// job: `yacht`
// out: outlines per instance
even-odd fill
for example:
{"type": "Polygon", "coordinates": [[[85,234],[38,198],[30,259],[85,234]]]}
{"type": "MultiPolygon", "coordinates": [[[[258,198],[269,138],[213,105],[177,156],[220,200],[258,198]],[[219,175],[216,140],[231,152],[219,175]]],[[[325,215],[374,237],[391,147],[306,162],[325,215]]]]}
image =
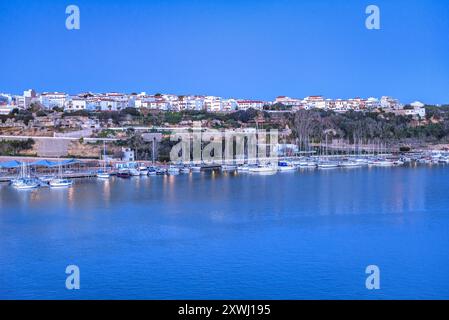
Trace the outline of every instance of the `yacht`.
{"type": "Polygon", "coordinates": [[[124,178],[130,178],[131,176],[131,175],[129,171],[129,170],[124,169],[120,169],[117,173],[117,177],[124,178]]]}
{"type": "Polygon", "coordinates": [[[153,167],[150,167],[148,170],[148,176],[153,176],[157,174],[157,170],[153,167]]]}
{"type": "Polygon", "coordinates": [[[140,174],[139,170],[135,168],[131,168],[130,170],[129,168],[129,174],[132,176],[140,176],[140,174]]]}
{"type": "Polygon", "coordinates": [[[11,181],[11,185],[16,189],[20,190],[31,189],[39,187],[39,181],[36,179],[32,179],[29,172],[26,164],[22,162],[21,170],[20,174],[18,178],[11,181]]]}
{"type": "Polygon", "coordinates": [[[56,179],[52,179],[49,183],[50,187],[54,187],[52,188],[59,187],[69,187],[73,185],[73,181],[69,179],[59,178],[54,178],[56,179]]]}
{"type": "Polygon", "coordinates": [[[300,160],[302,161],[298,161],[297,164],[300,168],[316,168],[317,165],[315,161],[311,160],[300,160]]]}
{"type": "Polygon", "coordinates": [[[96,178],[103,179],[109,179],[110,177],[110,173],[102,170],[99,170],[96,175],[98,177],[96,178]]]}
{"type": "Polygon", "coordinates": [[[186,166],[187,167],[182,167],[180,170],[181,173],[186,173],[186,174],[190,173],[190,168],[186,166]]]}
{"type": "Polygon", "coordinates": [[[287,172],[296,170],[295,166],[288,162],[284,161],[279,161],[278,164],[278,168],[277,166],[278,171],[283,172],[287,172]]]}
{"type": "Polygon", "coordinates": [[[341,167],[348,168],[354,168],[361,167],[363,164],[361,162],[353,161],[343,161],[339,163],[340,168],[341,167]]]}
{"type": "Polygon", "coordinates": [[[139,170],[139,174],[143,176],[147,176],[149,171],[147,167],[142,165],[143,166],[140,166],[138,170],[139,170]]]}
{"type": "Polygon", "coordinates": [[[317,167],[320,169],[331,169],[338,168],[338,163],[332,162],[322,162],[318,163],[317,167]]]}
{"type": "Polygon", "coordinates": [[[98,179],[109,179],[110,177],[110,173],[107,172],[106,167],[106,145],[104,141],[103,143],[103,169],[98,171],[96,175],[98,179]]]}
{"type": "Polygon", "coordinates": [[[245,165],[240,165],[237,167],[237,171],[240,172],[248,172],[250,168],[247,164],[243,164],[245,165]]]}
{"type": "Polygon", "coordinates": [[[237,170],[237,166],[235,165],[231,165],[225,164],[221,166],[221,170],[224,172],[233,171],[237,170]]]}
{"type": "Polygon", "coordinates": [[[169,168],[167,170],[168,174],[173,175],[178,175],[180,173],[180,169],[178,167],[174,166],[169,166],[169,168]]]}
{"type": "Polygon", "coordinates": [[[72,185],[73,183],[73,181],[69,179],[63,178],[62,171],[62,167],[63,166],[59,165],[59,173],[57,177],[50,180],[49,182],[49,186],[52,187],[68,187],[72,185]]]}
{"type": "Polygon", "coordinates": [[[395,165],[394,161],[392,161],[384,159],[379,159],[372,162],[371,165],[381,167],[390,167],[395,165]]]}
{"type": "Polygon", "coordinates": [[[266,165],[257,165],[257,166],[249,168],[248,172],[254,174],[267,175],[271,175],[276,173],[277,171],[275,167],[274,166],[266,165]]]}
{"type": "Polygon", "coordinates": [[[16,189],[21,190],[33,189],[39,187],[39,183],[36,179],[26,178],[20,178],[18,179],[17,179],[12,182],[12,186],[16,189]]]}

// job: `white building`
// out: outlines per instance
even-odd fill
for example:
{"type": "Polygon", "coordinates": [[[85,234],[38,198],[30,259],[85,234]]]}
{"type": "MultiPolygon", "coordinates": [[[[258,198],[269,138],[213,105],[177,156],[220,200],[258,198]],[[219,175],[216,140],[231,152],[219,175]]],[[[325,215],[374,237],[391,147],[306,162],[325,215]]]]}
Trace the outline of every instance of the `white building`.
{"type": "Polygon", "coordinates": [[[309,96],[305,98],[303,102],[307,107],[309,109],[325,109],[326,107],[326,103],[325,99],[321,96],[309,96]]]}
{"type": "Polygon", "coordinates": [[[263,101],[257,100],[237,100],[238,108],[238,110],[247,110],[251,108],[254,109],[258,110],[262,110],[265,104],[263,101]]]}
{"type": "Polygon", "coordinates": [[[304,105],[302,100],[300,99],[293,98],[286,96],[279,96],[275,99],[274,103],[276,104],[277,103],[283,104],[285,106],[292,106],[293,109],[299,109],[303,107],[304,105]]]}
{"type": "Polygon", "coordinates": [[[64,108],[65,105],[67,100],[68,95],[64,93],[54,92],[50,93],[46,92],[48,93],[42,93],[39,98],[39,102],[47,109],[51,109],[55,107],[64,108]]]}
{"type": "Polygon", "coordinates": [[[221,97],[211,96],[206,96],[204,99],[204,105],[206,110],[210,112],[218,112],[222,111],[221,97]]]}
{"type": "Polygon", "coordinates": [[[86,110],[88,104],[86,99],[78,98],[74,98],[72,99],[67,101],[66,103],[65,110],[72,112],[75,111],[86,110]]]}

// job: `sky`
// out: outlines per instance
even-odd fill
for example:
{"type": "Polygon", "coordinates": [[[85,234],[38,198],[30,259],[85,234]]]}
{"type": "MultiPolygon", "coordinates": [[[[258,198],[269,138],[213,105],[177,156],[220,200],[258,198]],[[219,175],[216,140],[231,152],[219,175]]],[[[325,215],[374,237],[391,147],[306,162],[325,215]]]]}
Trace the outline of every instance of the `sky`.
{"type": "Polygon", "coordinates": [[[86,91],[99,92],[134,92],[186,94],[206,94],[227,97],[273,100],[278,94],[300,98],[310,95],[322,95],[332,98],[395,96],[405,103],[417,100],[429,103],[449,103],[449,0],[305,0],[301,1],[233,0],[174,0],[168,1],[108,0],[34,1],[0,0],[0,92],[21,93],[24,89],[32,88],[38,91],[64,91],[72,94],[86,91]],[[368,30],[365,26],[366,15],[365,10],[368,5],[377,5],[380,10],[380,30],[368,30]],[[80,10],[80,30],[66,29],[67,5],[77,5],[80,10]]]}

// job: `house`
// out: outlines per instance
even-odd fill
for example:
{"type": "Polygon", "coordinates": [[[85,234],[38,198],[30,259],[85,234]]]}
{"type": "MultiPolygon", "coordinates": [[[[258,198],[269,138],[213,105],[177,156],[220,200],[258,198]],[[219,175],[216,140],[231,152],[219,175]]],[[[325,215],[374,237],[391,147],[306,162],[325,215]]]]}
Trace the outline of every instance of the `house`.
{"type": "Polygon", "coordinates": [[[74,98],[72,99],[67,101],[66,103],[65,110],[71,112],[75,111],[86,110],[87,108],[87,102],[85,99],[79,98],[74,98]]]}
{"type": "Polygon", "coordinates": [[[39,102],[47,109],[51,109],[55,107],[64,108],[68,97],[68,95],[64,93],[56,92],[45,92],[47,93],[42,93],[39,98],[39,102]]]}
{"type": "Polygon", "coordinates": [[[258,110],[262,110],[265,104],[263,101],[257,100],[237,100],[238,110],[247,110],[251,108],[254,109],[258,110]]]}

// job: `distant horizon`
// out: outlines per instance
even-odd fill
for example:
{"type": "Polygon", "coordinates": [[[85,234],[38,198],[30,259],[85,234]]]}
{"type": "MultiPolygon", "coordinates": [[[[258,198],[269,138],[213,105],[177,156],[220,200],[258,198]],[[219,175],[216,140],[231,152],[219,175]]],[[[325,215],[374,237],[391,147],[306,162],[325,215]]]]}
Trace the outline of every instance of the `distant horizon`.
{"type": "Polygon", "coordinates": [[[57,88],[63,92],[106,91],[135,92],[140,88],[159,88],[151,91],[188,93],[226,97],[241,97],[268,101],[278,95],[304,97],[310,94],[341,98],[393,96],[406,104],[415,101],[441,105],[449,103],[449,2],[444,0],[389,1],[377,0],[374,4],[380,9],[380,30],[368,30],[365,25],[367,2],[360,0],[337,1],[325,0],[295,2],[287,0],[250,0],[238,1],[174,0],[168,3],[161,0],[144,1],[136,0],[123,1],[77,0],[74,4],[80,8],[80,30],[66,29],[66,8],[69,3],[51,1],[29,2],[12,0],[0,2],[1,45],[0,58],[0,89],[13,93],[28,85],[41,92],[48,88],[57,88]]]}

